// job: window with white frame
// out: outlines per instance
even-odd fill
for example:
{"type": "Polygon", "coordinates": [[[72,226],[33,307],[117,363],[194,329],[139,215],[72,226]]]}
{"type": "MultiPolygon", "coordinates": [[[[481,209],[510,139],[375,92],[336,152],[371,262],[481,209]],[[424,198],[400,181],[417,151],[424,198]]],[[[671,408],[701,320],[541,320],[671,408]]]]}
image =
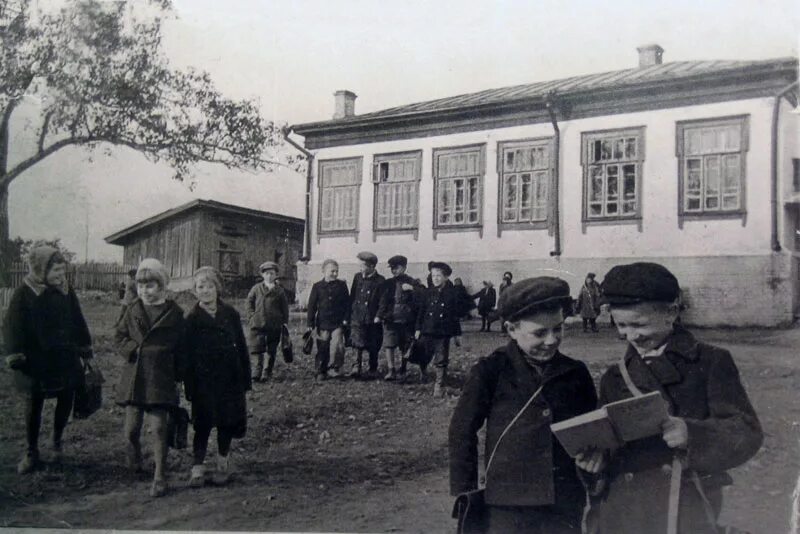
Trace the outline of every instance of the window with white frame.
{"type": "Polygon", "coordinates": [[[418,209],[419,185],[421,174],[421,150],[407,153],[380,155],[375,156],[373,166],[373,181],[375,185],[375,201],[374,226],[375,230],[412,230],[418,228],[418,209]]]}
{"type": "Polygon", "coordinates": [[[507,142],[499,144],[500,162],[500,224],[543,222],[548,219],[548,200],[551,171],[550,158],[551,144],[549,140],[507,142]]]}
{"type": "Polygon", "coordinates": [[[319,212],[319,233],[353,232],[357,230],[359,195],[359,191],[362,179],[362,157],[355,158],[332,160],[324,160],[319,162],[319,189],[320,193],[319,212]]]}
{"type": "Polygon", "coordinates": [[[482,195],[484,168],[484,145],[479,146],[439,149],[435,150],[433,156],[434,160],[435,206],[435,227],[440,228],[454,228],[470,226],[481,226],[482,195]]]}
{"type": "Polygon", "coordinates": [[[640,194],[644,156],[644,127],[609,131],[584,133],[582,137],[583,143],[582,149],[584,170],[584,221],[636,218],[641,217],[640,204],[640,194]]]}
{"type": "Polygon", "coordinates": [[[747,117],[735,117],[733,118],[682,122],[677,124],[677,149],[679,160],[681,187],[680,212],[684,215],[708,215],[732,213],[741,213],[744,209],[745,154],[747,150],[747,117]]]}

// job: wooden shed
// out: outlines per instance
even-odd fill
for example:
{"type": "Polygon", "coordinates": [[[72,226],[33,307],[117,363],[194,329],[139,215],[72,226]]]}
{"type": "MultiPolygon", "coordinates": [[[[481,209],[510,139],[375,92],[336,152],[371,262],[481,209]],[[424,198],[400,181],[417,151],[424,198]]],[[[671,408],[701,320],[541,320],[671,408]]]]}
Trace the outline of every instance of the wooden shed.
{"type": "Polygon", "coordinates": [[[302,219],[256,210],[209,200],[198,199],[143,220],[105,238],[106,243],[124,246],[124,264],[134,268],[143,258],[153,257],[162,261],[171,276],[170,290],[191,289],[191,275],[199,266],[210,265],[218,269],[226,279],[229,289],[236,294],[244,292],[259,279],[258,266],[265,261],[275,261],[280,265],[279,281],[285,289],[294,294],[297,276],[296,263],[301,256],[304,224],[302,219]]]}

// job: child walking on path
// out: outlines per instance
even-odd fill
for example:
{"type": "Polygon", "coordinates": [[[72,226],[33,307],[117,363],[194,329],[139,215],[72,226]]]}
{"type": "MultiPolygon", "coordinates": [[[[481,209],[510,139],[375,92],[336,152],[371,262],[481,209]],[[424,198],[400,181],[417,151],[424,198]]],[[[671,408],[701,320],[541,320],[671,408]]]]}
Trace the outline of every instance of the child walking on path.
{"type": "Polygon", "coordinates": [[[587,333],[590,326],[592,332],[598,332],[596,320],[600,313],[600,286],[595,280],[595,274],[591,272],[587,274],[584,284],[581,288],[577,304],[577,309],[581,316],[583,324],[583,331],[587,333]]]}
{"type": "MultiPolygon", "coordinates": [[[[449,361],[450,341],[454,336],[456,346],[460,346],[461,326],[459,320],[459,314],[462,307],[462,299],[458,292],[448,278],[452,273],[450,266],[441,262],[432,262],[431,267],[432,287],[426,290],[419,307],[416,324],[415,337],[423,341],[427,357],[434,365],[436,372],[436,379],[434,389],[434,398],[440,398],[444,396],[444,389],[449,361]]],[[[421,370],[424,376],[427,365],[421,365],[421,370]]]]}
{"type": "Polygon", "coordinates": [[[232,439],[245,437],[247,417],[245,392],[251,389],[250,362],[239,313],[219,298],[222,288],[221,279],[213,267],[202,267],[194,274],[194,289],[199,301],[186,315],[186,370],[184,382],[186,397],[192,404],[192,420],[194,429],[193,448],[194,459],[190,481],[191,487],[202,487],[206,482],[206,469],[204,464],[210,433],[213,428],[217,429],[218,456],[215,483],[224,484],[228,481],[232,467],[229,455],[232,439]]]}
{"type": "Polygon", "coordinates": [[[603,281],[602,290],[618,329],[628,341],[628,347],[620,362],[606,371],[600,380],[600,403],[605,404],[658,390],[668,405],[669,417],[662,423],[662,434],[630,442],[615,451],[597,452],[577,460],[583,469],[604,475],[606,492],[600,495],[595,507],[601,533],[717,533],[716,521],[722,505],[722,487],[733,483],[726,471],[744,463],[757,452],[763,441],[762,429],[744,388],[732,356],[727,350],[698,341],[688,330],[678,324],[680,291],[677,279],[662,265],[651,263],[636,263],[613,267],[603,281]]]}
{"type": "Polygon", "coordinates": [[[154,497],[163,496],[167,491],[166,465],[168,447],[167,423],[168,413],[178,407],[178,391],[176,385],[181,379],[183,371],[184,318],[182,309],[173,301],[166,298],[166,290],[169,279],[165,268],[158,260],[149,258],[141,261],[136,274],[138,298],[131,303],[116,327],[117,350],[124,362],[119,383],[116,389],[117,404],[125,407],[125,434],[128,441],[128,463],[130,468],[140,472],[143,468],[140,438],[145,413],[152,431],[155,462],[154,478],[150,493],[154,497]]]}
{"type": "Polygon", "coordinates": [[[370,376],[377,373],[379,352],[382,340],[382,329],[379,321],[375,322],[380,296],[380,289],[385,280],[383,276],[377,273],[376,268],[378,257],[369,252],[361,252],[356,256],[360,263],[360,272],[355,274],[350,290],[351,310],[350,314],[351,340],[352,345],[357,354],[357,360],[352,373],[353,377],[360,377],[362,372],[362,364],[363,352],[367,351],[370,376]]]}
{"type": "Polygon", "coordinates": [[[284,290],[276,281],[278,273],[278,265],[274,262],[268,261],[261,264],[259,269],[264,281],[252,287],[248,294],[246,301],[246,310],[248,325],[248,342],[250,353],[256,356],[257,362],[252,374],[252,381],[259,381],[271,379],[283,325],[288,324],[289,320],[288,300],[284,290]],[[268,360],[265,368],[265,351],[268,355],[268,360]]]}
{"type": "Polygon", "coordinates": [[[383,324],[383,342],[382,347],[386,352],[387,371],[386,380],[394,380],[405,376],[407,365],[405,354],[413,341],[417,312],[417,296],[423,289],[422,284],[405,274],[408,259],[400,254],[390,258],[387,262],[394,277],[385,281],[380,291],[380,298],[375,321],[383,324]],[[402,361],[398,372],[396,358],[398,351],[402,361]]]}
{"type": "Polygon", "coordinates": [[[55,461],[60,460],[62,453],[62,436],[72,410],[75,391],[83,382],[83,366],[81,361],[92,357],[91,338],[76,295],[66,282],[66,260],[57,249],[47,246],[33,248],[28,257],[29,272],[21,286],[14,291],[5,319],[4,338],[8,354],[7,361],[14,374],[15,385],[24,398],[27,450],[17,467],[18,474],[30,473],[39,463],[38,441],[45,398],[57,398],[53,425],[52,446],[55,461]]]}
{"type": "MultiPolygon", "coordinates": [[[[309,295],[307,314],[307,328],[316,330],[317,350],[315,362],[318,381],[328,378],[328,370],[332,349],[335,356],[335,363],[341,365],[343,361],[344,343],[342,328],[347,320],[350,307],[350,298],[346,283],[338,279],[338,263],[331,259],[326,259],[323,263],[323,272],[324,278],[313,285],[309,295]]],[[[334,368],[333,377],[339,376],[338,369],[334,368]]]]}
{"type": "Polygon", "coordinates": [[[483,281],[483,287],[479,292],[472,296],[473,299],[478,299],[478,312],[482,320],[480,332],[490,332],[492,320],[491,321],[490,315],[494,310],[497,300],[496,292],[491,281],[483,281]]]}

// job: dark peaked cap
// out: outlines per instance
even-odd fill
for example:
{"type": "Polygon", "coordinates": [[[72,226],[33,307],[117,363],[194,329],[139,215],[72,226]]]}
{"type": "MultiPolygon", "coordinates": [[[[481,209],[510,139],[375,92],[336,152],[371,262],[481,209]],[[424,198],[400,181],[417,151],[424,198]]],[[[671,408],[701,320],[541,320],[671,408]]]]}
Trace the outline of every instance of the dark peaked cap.
{"type": "Polygon", "coordinates": [[[399,255],[395,255],[390,258],[387,263],[390,267],[401,266],[407,266],[408,260],[405,256],[399,255]]]}
{"type": "Polygon", "coordinates": [[[500,296],[498,307],[498,312],[503,319],[509,321],[515,321],[546,307],[571,304],[572,300],[568,283],[560,278],[552,277],[537,277],[521,280],[508,287],[500,296]]]}
{"type": "Polygon", "coordinates": [[[434,261],[429,263],[429,270],[438,269],[443,272],[445,276],[450,276],[452,273],[452,269],[447,263],[434,261]]]}
{"type": "Polygon", "coordinates": [[[614,305],[634,304],[647,301],[673,302],[680,296],[680,289],[676,277],[666,268],[660,264],[643,262],[615,266],[607,273],[601,285],[601,289],[603,293],[602,302],[614,305]]]}

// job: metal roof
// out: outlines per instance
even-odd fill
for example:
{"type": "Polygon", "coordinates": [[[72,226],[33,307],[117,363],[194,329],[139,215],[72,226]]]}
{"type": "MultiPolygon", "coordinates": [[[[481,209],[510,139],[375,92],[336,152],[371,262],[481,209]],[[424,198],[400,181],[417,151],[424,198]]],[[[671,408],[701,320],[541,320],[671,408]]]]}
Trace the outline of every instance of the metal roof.
{"type": "Polygon", "coordinates": [[[292,127],[300,134],[305,130],[314,130],[360,123],[372,123],[418,115],[432,114],[460,109],[511,103],[517,101],[543,99],[553,92],[562,96],[671,82],[689,81],[712,76],[748,72],[752,70],[784,70],[792,67],[797,71],[798,58],[788,57],[775,59],[750,60],[681,61],[600,73],[532,83],[487,90],[394,107],[374,112],[339,119],[300,124],[292,127]]]}
{"type": "Polygon", "coordinates": [[[304,223],[303,219],[252,209],[211,200],[196,199],[148,218],[104,238],[108,244],[123,244],[119,242],[134,233],[162,221],[166,220],[193,209],[207,208],[216,211],[265,219],[273,222],[295,224],[302,227],[304,223]]]}

